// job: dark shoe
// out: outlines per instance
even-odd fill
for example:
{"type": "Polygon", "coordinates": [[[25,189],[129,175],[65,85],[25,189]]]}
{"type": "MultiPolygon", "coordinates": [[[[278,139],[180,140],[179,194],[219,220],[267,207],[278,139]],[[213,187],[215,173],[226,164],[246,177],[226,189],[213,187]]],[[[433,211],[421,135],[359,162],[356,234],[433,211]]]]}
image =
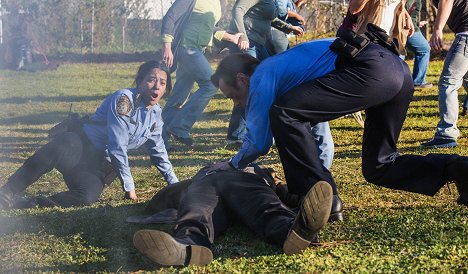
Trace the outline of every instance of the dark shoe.
{"type": "Polygon", "coordinates": [[[290,208],[296,208],[299,206],[301,198],[299,195],[290,193],[288,192],[288,188],[286,183],[282,183],[276,185],[275,191],[281,202],[290,208]]]}
{"type": "Polygon", "coordinates": [[[188,245],[177,242],[171,235],[163,231],[151,230],[139,230],[134,234],[133,241],[134,245],[137,249],[151,260],[161,265],[168,266],[207,265],[212,261],[213,255],[210,249],[204,246],[188,245]]]}
{"type": "MultiPolygon", "coordinates": [[[[288,191],[287,184],[283,183],[276,185],[275,191],[277,195],[280,199],[282,203],[283,203],[290,208],[296,208],[300,205],[301,198],[299,195],[290,193],[288,191]]],[[[329,222],[342,221],[344,220],[343,208],[341,198],[337,195],[333,195],[333,199],[331,211],[330,213],[329,222]]]]}
{"type": "Polygon", "coordinates": [[[421,144],[420,147],[421,148],[427,149],[436,148],[452,148],[457,146],[457,144],[456,140],[449,138],[435,138],[434,136],[434,138],[430,140],[427,142],[421,144]]]}
{"type": "Polygon", "coordinates": [[[329,222],[342,221],[344,221],[343,207],[342,202],[339,196],[337,195],[333,195],[333,199],[332,204],[331,211],[329,219],[329,222]]]}
{"type": "Polygon", "coordinates": [[[431,88],[433,87],[433,84],[426,82],[427,83],[418,84],[414,84],[414,87],[418,89],[422,89],[431,88]]]}
{"type": "Polygon", "coordinates": [[[4,187],[3,186],[0,190],[0,209],[9,209],[13,207],[14,205],[14,194],[8,189],[4,187]]]}
{"type": "Polygon", "coordinates": [[[447,167],[447,171],[449,175],[449,180],[454,182],[459,193],[459,197],[456,203],[468,206],[468,161],[463,160],[462,158],[451,163],[447,167]]]}
{"type": "Polygon", "coordinates": [[[178,141],[178,142],[190,147],[193,146],[193,139],[190,137],[180,137],[178,136],[174,133],[169,130],[171,129],[167,129],[167,132],[171,135],[172,135],[175,140],[178,141]]]}
{"type": "Polygon", "coordinates": [[[324,181],[318,181],[309,191],[304,198],[301,205],[298,213],[283,245],[283,250],[285,254],[290,255],[302,252],[307,248],[316,237],[319,231],[327,222],[329,218],[331,210],[333,197],[333,191],[330,185],[324,181]]]}

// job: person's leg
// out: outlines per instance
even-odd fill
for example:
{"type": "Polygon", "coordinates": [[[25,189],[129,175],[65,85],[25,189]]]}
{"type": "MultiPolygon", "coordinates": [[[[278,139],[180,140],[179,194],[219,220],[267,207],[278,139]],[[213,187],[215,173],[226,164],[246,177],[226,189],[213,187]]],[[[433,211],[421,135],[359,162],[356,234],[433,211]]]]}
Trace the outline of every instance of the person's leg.
{"type": "Polygon", "coordinates": [[[234,106],[232,112],[229,123],[228,128],[227,137],[228,143],[242,143],[246,133],[245,108],[238,106],[234,106]]]}
{"type": "Polygon", "coordinates": [[[467,115],[468,111],[468,72],[467,72],[464,77],[463,84],[465,91],[467,95],[466,95],[464,100],[463,107],[462,115],[467,115]]]}
{"type": "Polygon", "coordinates": [[[178,215],[177,222],[172,235],[162,231],[152,230],[141,230],[134,234],[133,242],[136,248],[150,259],[162,265],[205,265],[212,261],[213,257],[210,247],[214,240],[214,237],[227,229],[229,221],[227,214],[217,192],[214,181],[209,177],[205,177],[199,180],[192,180],[192,182],[183,195],[178,208],[178,215]]]}
{"type": "MultiPolygon", "coordinates": [[[[340,117],[346,114],[381,104],[392,99],[402,87],[401,79],[407,74],[410,78],[409,69],[405,63],[394,54],[376,45],[372,44],[365,49],[344,68],[340,68],[316,80],[303,84],[287,93],[276,101],[270,110],[271,126],[283,166],[289,192],[303,196],[317,181],[324,180],[331,184],[334,194],[337,194],[336,185],[330,171],[323,166],[319,158],[315,141],[310,131],[310,124],[314,125],[318,123],[340,117]],[[367,81],[362,81],[364,76],[367,81]],[[388,71],[394,72],[390,75],[388,71]]],[[[396,152],[396,147],[394,151],[385,151],[390,155],[396,152]]]]}
{"type": "Polygon", "coordinates": [[[328,183],[325,182],[317,183],[305,197],[299,208],[299,214],[295,213],[282,203],[271,187],[267,185],[262,177],[253,174],[238,172],[222,172],[212,175],[215,179],[220,197],[228,209],[238,216],[240,220],[258,235],[263,238],[268,242],[282,246],[284,251],[287,255],[298,253],[307,248],[316,237],[318,232],[326,223],[330,214],[332,199],[332,190],[328,183]]]}
{"type": "Polygon", "coordinates": [[[226,207],[239,217],[240,221],[247,225],[254,233],[271,243],[281,245],[284,241],[296,216],[295,213],[282,203],[272,188],[266,184],[262,178],[256,175],[242,172],[221,172],[211,175],[216,184],[217,189],[221,199],[224,203],[226,207]]]}
{"type": "Polygon", "coordinates": [[[178,219],[173,234],[176,239],[184,244],[205,246],[209,248],[214,241],[215,237],[223,232],[227,229],[229,222],[228,215],[225,210],[224,205],[219,196],[219,193],[216,187],[216,178],[211,176],[207,176],[199,180],[194,180],[187,190],[186,194],[182,198],[178,210],[178,219]]]}
{"type": "MultiPolygon", "coordinates": [[[[66,183],[69,190],[55,194],[47,198],[50,201],[55,205],[63,207],[81,206],[90,205],[98,201],[104,188],[103,178],[102,173],[85,170],[81,170],[79,171],[75,171],[64,177],[66,183]]],[[[37,199],[38,206],[49,206],[46,204],[41,204],[41,199],[37,199]]]]}
{"type": "Polygon", "coordinates": [[[190,137],[190,130],[194,124],[200,117],[211,99],[215,94],[217,89],[212,83],[210,78],[213,72],[208,61],[202,52],[196,49],[191,49],[186,56],[188,61],[184,63],[184,68],[191,73],[191,78],[195,80],[199,86],[198,90],[194,92],[183,106],[174,116],[168,128],[173,133],[179,137],[186,138],[190,137]]]}
{"type": "Polygon", "coordinates": [[[190,64],[190,56],[187,51],[184,47],[180,47],[179,51],[180,50],[178,58],[178,67],[176,71],[176,80],[172,92],[170,96],[167,100],[162,112],[162,116],[164,123],[163,132],[163,136],[165,139],[165,144],[169,144],[168,139],[167,129],[171,124],[178,111],[182,108],[186,101],[195,82],[194,78],[192,76],[192,72],[187,68],[190,64]]]}
{"type": "Polygon", "coordinates": [[[265,45],[258,43],[254,41],[250,40],[249,43],[250,43],[250,47],[256,51],[255,56],[258,60],[262,61],[269,57],[270,56],[267,49],[265,45]]]}
{"type": "Polygon", "coordinates": [[[11,176],[1,190],[9,192],[13,194],[19,194],[25,190],[28,186],[32,184],[44,174],[56,168],[61,172],[71,172],[80,161],[83,151],[83,144],[78,134],[67,132],[56,137],[39,149],[36,153],[26,160],[22,166],[11,176]]]}
{"type": "Polygon", "coordinates": [[[439,81],[439,120],[434,138],[434,139],[420,145],[423,147],[452,147],[457,145],[456,141],[460,134],[456,124],[458,119],[459,104],[458,99],[458,90],[461,86],[463,82],[463,78],[468,71],[468,35],[457,35],[450,49],[447,54],[439,81]]]}
{"type": "Polygon", "coordinates": [[[56,206],[67,207],[89,205],[98,201],[105,186],[104,179],[107,174],[104,170],[104,153],[97,150],[95,148],[88,140],[82,138],[82,156],[78,164],[77,164],[70,170],[58,166],[57,170],[62,173],[65,182],[68,188],[68,191],[60,192],[49,197],[39,196],[34,199],[36,204],[43,207],[56,206]]]}
{"type": "Polygon", "coordinates": [[[362,153],[362,171],[366,181],[384,187],[408,191],[428,195],[434,195],[447,181],[447,173],[446,168],[448,164],[457,158],[457,155],[437,154],[430,154],[425,156],[415,155],[399,155],[396,150],[396,146],[407,112],[407,110],[412,98],[412,92],[407,92],[411,89],[412,83],[412,79],[408,76],[403,79],[403,85],[398,94],[389,101],[383,104],[372,107],[366,109],[366,121],[363,138],[362,153]]]}
{"type": "Polygon", "coordinates": [[[334,155],[334,144],[330,129],[328,122],[322,122],[317,124],[311,128],[312,134],[315,140],[320,159],[324,167],[330,170],[334,155]]]}
{"type": "Polygon", "coordinates": [[[413,81],[415,86],[419,86],[426,83],[426,75],[429,63],[430,55],[430,47],[426,39],[419,30],[408,38],[406,46],[415,53],[414,65],[413,70],[413,81]]]}
{"type": "Polygon", "coordinates": [[[270,39],[267,47],[269,55],[274,55],[282,52],[288,49],[289,43],[287,36],[285,33],[274,28],[272,28],[271,31],[271,41],[270,39]]]}

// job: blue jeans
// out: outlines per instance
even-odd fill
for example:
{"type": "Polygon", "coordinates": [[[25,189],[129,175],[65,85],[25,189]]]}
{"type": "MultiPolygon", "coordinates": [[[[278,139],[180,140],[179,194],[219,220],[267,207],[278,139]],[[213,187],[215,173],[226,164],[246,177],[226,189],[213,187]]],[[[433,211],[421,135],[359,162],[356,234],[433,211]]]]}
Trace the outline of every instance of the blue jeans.
{"type": "Polygon", "coordinates": [[[456,125],[458,117],[459,106],[458,97],[458,89],[463,85],[466,91],[468,92],[468,34],[456,36],[447,54],[442,72],[438,83],[439,89],[439,114],[440,118],[435,136],[435,138],[447,138],[456,140],[461,135],[456,125]]]}
{"type": "Polygon", "coordinates": [[[330,129],[328,122],[322,122],[317,124],[311,128],[312,135],[315,140],[321,162],[323,166],[329,170],[332,164],[333,159],[334,155],[334,144],[330,129]]]}
{"type": "Polygon", "coordinates": [[[179,47],[178,66],[176,73],[176,81],[172,93],[168,99],[162,112],[162,117],[164,122],[163,133],[163,137],[167,145],[167,130],[179,137],[187,138],[190,137],[189,131],[197,120],[199,119],[210,100],[215,94],[217,90],[215,86],[211,82],[210,78],[213,72],[209,63],[202,51],[194,48],[189,48],[179,47]],[[193,94],[189,95],[196,81],[199,87],[193,94]]]}
{"type": "Polygon", "coordinates": [[[413,81],[415,85],[420,85],[426,83],[426,75],[429,63],[430,55],[430,47],[426,39],[420,31],[414,33],[412,37],[408,37],[406,46],[415,54],[414,64],[412,76],[413,76],[413,81]]]}
{"type": "Polygon", "coordinates": [[[274,55],[281,52],[286,51],[289,47],[289,41],[286,33],[285,33],[274,28],[272,28],[271,31],[271,39],[268,39],[267,42],[266,46],[270,55],[274,55]]]}
{"type": "MultiPolygon", "coordinates": [[[[227,139],[231,141],[242,140],[244,139],[246,133],[245,110],[243,107],[235,106],[234,105],[228,127],[227,139]]],[[[249,49],[245,52],[261,61],[265,59],[269,56],[268,52],[265,46],[252,40],[249,40],[249,49]]]]}

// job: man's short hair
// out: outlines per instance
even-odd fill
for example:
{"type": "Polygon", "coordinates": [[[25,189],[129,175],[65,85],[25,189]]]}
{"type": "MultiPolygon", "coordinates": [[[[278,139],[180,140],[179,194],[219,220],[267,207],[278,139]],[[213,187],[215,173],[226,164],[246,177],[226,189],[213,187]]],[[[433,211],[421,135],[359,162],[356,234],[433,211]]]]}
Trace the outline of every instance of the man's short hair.
{"type": "Polygon", "coordinates": [[[226,84],[235,87],[236,85],[236,78],[238,73],[242,73],[251,76],[253,73],[256,67],[260,62],[257,58],[253,57],[250,55],[243,53],[238,53],[229,55],[223,59],[222,59],[217,68],[215,73],[211,76],[211,80],[213,84],[217,87],[219,87],[219,80],[222,78],[226,84]]]}

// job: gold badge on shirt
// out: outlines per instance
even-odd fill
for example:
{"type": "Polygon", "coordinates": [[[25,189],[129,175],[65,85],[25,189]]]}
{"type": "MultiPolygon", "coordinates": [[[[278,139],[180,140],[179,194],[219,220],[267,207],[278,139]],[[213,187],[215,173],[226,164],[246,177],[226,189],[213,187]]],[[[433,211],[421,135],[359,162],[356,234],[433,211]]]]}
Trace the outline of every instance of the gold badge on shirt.
{"type": "Polygon", "coordinates": [[[126,115],[132,110],[132,106],[130,101],[128,97],[125,95],[121,95],[117,103],[117,113],[120,115],[126,115]]]}

